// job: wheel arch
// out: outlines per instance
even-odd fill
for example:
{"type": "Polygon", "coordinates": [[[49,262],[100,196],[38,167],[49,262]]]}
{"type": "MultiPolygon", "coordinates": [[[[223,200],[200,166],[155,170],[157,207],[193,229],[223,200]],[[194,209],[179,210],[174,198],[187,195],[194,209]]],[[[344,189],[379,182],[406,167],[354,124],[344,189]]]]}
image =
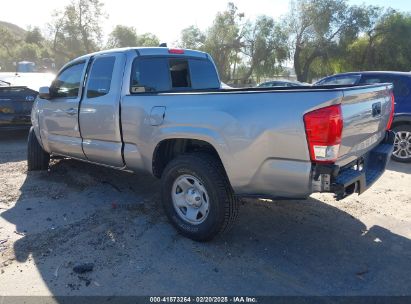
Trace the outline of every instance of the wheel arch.
{"type": "Polygon", "coordinates": [[[168,163],[173,159],[182,154],[196,152],[204,152],[214,156],[222,165],[225,171],[224,163],[220,155],[221,155],[213,144],[208,141],[207,140],[189,137],[176,138],[167,138],[160,141],[156,146],[153,152],[152,163],[152,170],[154,177],[161,178],[163,172],[168,163]]]}
{"type": "Polygon", "coordinates": [[[411,125],[411,114],[399,114],[394,117],[394,122],[393,120],[392,128],[399,127],[397,126],[404,125],[411,125]]]}

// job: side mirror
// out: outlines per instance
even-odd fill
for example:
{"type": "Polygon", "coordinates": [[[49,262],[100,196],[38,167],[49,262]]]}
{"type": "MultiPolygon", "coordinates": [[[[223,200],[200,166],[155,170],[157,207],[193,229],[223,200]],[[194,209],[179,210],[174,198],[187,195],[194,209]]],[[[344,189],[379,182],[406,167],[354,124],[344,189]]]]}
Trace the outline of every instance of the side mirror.
{"type": "Polygon", "coordinates": [[[41,99],[45,99],[49,100],[51,98],[50,89],[49,87],[40,87],[39,92],[39,96],[41,99]]]}

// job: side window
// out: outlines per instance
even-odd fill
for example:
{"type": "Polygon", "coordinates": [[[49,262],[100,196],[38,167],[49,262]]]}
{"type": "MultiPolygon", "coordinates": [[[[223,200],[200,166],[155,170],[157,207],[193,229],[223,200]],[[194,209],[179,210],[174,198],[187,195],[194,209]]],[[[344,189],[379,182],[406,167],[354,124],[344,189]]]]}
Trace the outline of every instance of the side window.
{"type": "Polygon", "coordinates": [[[335,77],[332,77],[324,79],[317,84],[319,85],[332,85],[336,84],[336,80],[335,77]]]}
{"type": "Polygon", "coordinates": [[[400,78],[396,79],[395,78],[393,82],[394,86],[394,93],[396,96],[400,96],[403,97],[408,96],[410,92],[409,87],[408,87],[406,82],[405,82],[400,78]]]}
{"type": "Polygon", "coordinates": [[[351,75],[347,76],[343,76],[334,78],[336,79],[336,85],[353,85],[357,83],[360,78],[360,76],[358,75],[351,75]]]}
{"type": "Polygon", "coordinates": [[[382,83],[382,80],[380,78],[372,77],[363,77],[363,80],[361,82],[365,84],[373,84],[382,83]]]}
{"type": "Polygon", "coordinates": [[[156,92],[166,91],[170,90],[169,70],[167,58],[137,58],[133,64],[131,79],[131,84],[130,93],[156,92]]]}
{"type": "Polygon", "coordinates": [[[325,79],[318,83],[318,85],[353,85],[357,83],[360,78],[360,76],[358,75],[347,75],[345,76],[340,76],[332,77],[325,79]]]}
{"type": "Polygon", "coordinates": [[[110,89],[113,71],[115,62],[115,58],[114,55],[109,57],[101,57],[94,60],[90,73],[88,81],[87,90],[87,98],[93,98],[103,96],[109,93],[110,89]]]}
{"type": "Polygon", "coordinates": [[[215,68],[211,61],[207,60],[202,60],[192,59],[188,62],[190,63],[191,81],[193,89],[216,89],[220,88],[220,84],[218,78],[215,68]]]}
{"type": "Polygon", "coordinates": [[[398,77],[382,76],[381,77],[377,76],[364,76],[362,82],[365,84],[389,83],[392,83],[394,87],[394,95],[400,97],[408,96],[410,92],[410,91],[407,85],[402,79],[398,77]]]}
{"type": "Polygon", "coordinates": [[[51,88],[52,93],[53,97],[70,98],[74,98],[78,97],[81,82],[84,68],[85,62],[81,62],[70,66],[64,70],[58,75],[51,88]]]}
{"type": "Polygon", "coordinates": [[[169,62],[169,67],[172,85],[172,88],[191,88],[191,81],[189,71],[188,61],[187,60],[177,59],[170,59],[169,62]]]}

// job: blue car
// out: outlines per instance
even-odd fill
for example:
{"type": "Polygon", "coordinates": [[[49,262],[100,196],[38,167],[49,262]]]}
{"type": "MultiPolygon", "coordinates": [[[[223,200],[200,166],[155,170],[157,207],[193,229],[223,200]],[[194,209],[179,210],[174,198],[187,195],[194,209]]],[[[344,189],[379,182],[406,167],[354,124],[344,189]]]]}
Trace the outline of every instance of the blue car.
{"type": "Polygon", "coordinates": [[[393,159],[400,162],[411,163],[411,72],[389,72],[383,71],[379,72],[375,71],[369,71],[367,72],[354,72],[338,74],[326,77],[314,84],[315,86],[334,85],[361,85],[379,83],[393,83],[394,87],[395,107],[395,113],[392,128],[396,133],[395,144],[393,155],[393,159]]]}

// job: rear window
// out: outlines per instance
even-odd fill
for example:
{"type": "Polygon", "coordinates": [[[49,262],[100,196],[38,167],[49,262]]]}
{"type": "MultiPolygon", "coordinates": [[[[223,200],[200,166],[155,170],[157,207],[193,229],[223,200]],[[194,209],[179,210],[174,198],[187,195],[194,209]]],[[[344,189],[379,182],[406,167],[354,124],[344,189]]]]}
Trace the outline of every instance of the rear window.
{"type": "Polygon", "coordinates": [[[184,88],[191,88],[191,81],[190,77],[188,60],[180,59],[169,59],[169,70],[171,81],[171,86],[173,89],[184,88]]]}
{"type": "Polygon", "coordinates": [[[191,80],[193,89],[216,89],[220,87],[220,83],[214,66],[211,61],[207,60],[197,60],[193,59],[189,60],[190,64],[191,76],[191,80]]]}
{"type": "Polygon", "coordinates": [[[134,61],[133,66],[130,92],[133,93],[156,92],[167,91],[171,89],[170,85],[170,81],[168,73],[169,68],[167,58],[138,58],[134,61]]]}
{"type": "Polygon", "coordinates": [[[220,88],[220,84],[218,78],[214,65],[210,61],[206,60],[186,58],[168,58],[164,57],[144,58],[135,58],[133,65],[130,92],[133,93],[158,92],[173,91],[183,91],[207,89],[216,89],[220,88]]]}

